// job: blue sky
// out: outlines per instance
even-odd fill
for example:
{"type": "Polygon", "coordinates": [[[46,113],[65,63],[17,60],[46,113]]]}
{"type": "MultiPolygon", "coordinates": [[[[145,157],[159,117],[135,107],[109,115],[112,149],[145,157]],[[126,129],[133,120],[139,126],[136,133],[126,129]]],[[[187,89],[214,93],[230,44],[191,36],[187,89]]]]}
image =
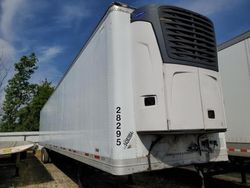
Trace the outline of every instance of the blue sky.
{"type": "MultiPolygon", "coordinates": [[[[107,1],[67,0],[0,0],[0,54],[8,65],[13,65],[21,56],[29,54],[34,51],[37,55],[39,60],[39,68],[32,78],[34,82],[39,82],[47,78],[56,85],[61,78],[84,43],[88,38],[99,20],[112,1],[106,0],[107,1]]],[[[175,5],[195,11],[207,16],[214,22],[216,30],[217,42],[219,44],[237,35],[250,29],[250,0],[169,0],[138,0],[134,1],[124,0],[124,3],[137,7],[147,4],[153,3],[175,5]]]]}

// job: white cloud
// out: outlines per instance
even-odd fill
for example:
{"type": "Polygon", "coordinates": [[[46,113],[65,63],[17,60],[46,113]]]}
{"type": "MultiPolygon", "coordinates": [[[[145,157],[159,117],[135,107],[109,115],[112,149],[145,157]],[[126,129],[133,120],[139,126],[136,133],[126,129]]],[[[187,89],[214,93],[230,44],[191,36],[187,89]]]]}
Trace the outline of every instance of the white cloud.
{"type": "MultiPolygon", "coordinates": [[[[5,87],[10,76],[13,75],[13,64],[15,57],[15,50],[10,43],[0,38],[0,106],[1,106],[2,103],[4,99],[4,87],[5,87]]],[[[0,107],[0,111],[1,111],[1,107],[0,107]]]]}
{"type": "MultiPolygon", "coordinates": [[[[12,77],[14,73],[14,63],[17,62],[18,57],[24,55],[24,50],[26,54],[32,47],[30,45],[30,41],[18,36],[23,33],[25,24],[27,24],[27,19],[34,17],[36,11],[40,10],[42,1],[37,5],[34,1],[28,0],[0,0],[0,57],[5,66],[10,67],[11,69],[10,73],[9,73],[4,85],[6,85],[8,79],[12,77]],[[19,46],[15,46],[18,42],[19,46]]],[[[36,52],[39,60],[38,64],[39,68],[34,74],[32,78],[32,82],[38,83],[46,78],[56,84],[60,78],[62,74],[58,69],[55,63],[51,61],[59,54],[62,52],[63,48],[59,46],[55,46],[47,47],[36,46],[37,51],[36,52]]],[[[71,17],[82,17],[82,15],[76,12],[73,15],[69,10],[65,9],[66,14],[71,17]]],[[[0,110],[1,108],[1,104],[3,100],[4,95],[4,91],[0,88],[0,110]]],[[[0,65],[0,75],[2,69],[0,65]]]]}
{"type": "Polygon", "coordinates": [[[1,9],[0,16],[0,60],[1,58],[0,67],[0,79],[5,75],[6,69],[9,72],[8,77],[6,77],[5,81],[0,89],[0,96],[3,96],[3,88],[6,84],[6,80],[10,78],[13,74],[13,66],[17,55],[17,51],[12,43],[15,38],[15,30],[14,23],[15,19],[14,19],[18,12],[18,10],[22,9],[24,5],[26,0],[3,0],[1,1],[0,2],[0,11],[1,9]]]}
{"type": "Polygon", "coordinates": [[[38,63],[39,67],[38,71],[37,69],[36,71],[32,77],[31,82],[34,83],[40,83],[46,79],[54,84],[57,84],[62,76],[62,72],[60,72],[56,66],[52,63],[44,63],[42,64],[38,63]]]}
{"type": "Polygon", "coordinates": [[[13,69],[10,68],[12,68],[14,63],[13,64],[15,57],[15,50],[11,44],[4,40],[0,38],[0,96],[2,95],[3,89],[3,88],[5,85],[9,76],[13,74],[13,69]],[[8,73],[8,76],[6,76],[6,73],[8,73]]]}
{"type": "Polygon", "coordinates": [[[16,15],[18,11],[18,9],[22,8],[23,5],[25,0],[4,0],[0,1],[0,11],[1,9],[0,16],[0,51],[1,65],[8,68],[9,67],[13,66],[15,58],[16,58],[16,50],[12,42],[15,37],[13,24],[14,22],[14,18],[16,15]]]}
{"type": "MultiPolygon", "coordinates": [[[[40,10],[41,6],[44,8],[47,8],[47,4],[43,4],[42,1],[37,4],[36,2],[29,0],[0,0],[0,55],[4,53],[4,62],[12,67],[17,60],[18,56],[22,56],[24,51],[27,53],[30,49],[29,45],[29,41],[23,39],[19,37],[18,33],[23,31],[27,19],[34,18],[35,13],[40,10]],[[15,47],[17,41],[22,47],[22,49],[16,46],[16,50],[15,47]]],[[[38,46],[35,48],[37,49],[36,53],[39,60],[38,64],[39,68],[35,73],[32,79],[32,82],[39,82],[46,77],[50,80],[55,82],[59,79],[62,74],[57,68],[54,63],[50,63],[56,56],[62,52],[63,48],[59,46],[44,47],[38,46]]],[[[60,7],[63,7],[63,19],[69,22],[84,17],[87,13],[81,13],[79,9],[74,6],[66,6],[62,4],[60,7]]],[[[13,69],[10,74],[10,78],[13,74],[13,69]]]]}
{"type": "Polygon", "coordinates": [[[54,58],[63,51],[63,48],[59,46],[54,46],[50,47],[41,47],[39,51],[38,49],[38,58],[40,62],[47,62],[53,59],[54,58]]]}
{"type": "Polygon", "coordinates": [[[72,25],[73,24],[77,23],[83,19],[88,17],[90,16],[90,12],[83,3],[78,4],[64,5],[63,5],[61,9],[60,15],[56,17],[56,19],[57,23],[62,24],[63,27],[68,27],[72,25]]]}
{"type": "Polygon", "coordinates": [[[7,65],[7,64],[11,62],[11,60],[13,60],[15,56],[15,50],[13,46],[7,41],[3,39],[0,38],[0,54],[1,62],[2,62],[7,65]]]}
{"type": "Polygon", "coordinates": [[[27,0],[3,0],[1,3],[1,15],[0,26],[0,30],[1,34],[4,39],[9,41],[13,40],[14,36],[14,30],[13,28],[14,18],[19,10],[23,10],[22,9],[25,4],[25,2],[23,2],[27,0]]]}
{"type": "Polygon", "coordinates": [[[63,48],[59,46],[53,46],[49,47],[41,47],[36,51],[38,51],[37,55],[38,59],[38,65],[39,67],[34,74],[32,78],[32,82],[34,83],[38,83],[42,81],[46,78],[54,83],[57,83],[61,77],[62,75],[62,74],[55,65],[55,64],[59,62],[53,62],[53,59],[57,57],[59,54],[63,52],[63,48]]]}

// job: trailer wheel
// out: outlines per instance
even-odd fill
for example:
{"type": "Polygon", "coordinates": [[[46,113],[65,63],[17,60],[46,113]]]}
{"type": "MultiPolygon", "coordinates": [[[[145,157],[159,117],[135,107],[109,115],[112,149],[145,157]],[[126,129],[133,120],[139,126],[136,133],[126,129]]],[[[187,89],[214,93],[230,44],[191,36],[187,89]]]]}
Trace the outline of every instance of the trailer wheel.
{"type": "Polygon", "coordinates": [[[48,152],[46,148],[42,148],[41,151],[41,161],[45,164],[49,162],[50,160],[48,152]]]}

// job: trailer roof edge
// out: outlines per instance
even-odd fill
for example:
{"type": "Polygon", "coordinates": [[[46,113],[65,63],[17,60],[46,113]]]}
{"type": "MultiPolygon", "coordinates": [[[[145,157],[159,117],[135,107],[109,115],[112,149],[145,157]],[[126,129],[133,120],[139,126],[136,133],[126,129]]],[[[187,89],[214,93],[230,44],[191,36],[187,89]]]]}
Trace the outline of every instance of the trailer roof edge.
{"type": "Polygon", "coordinates": [[[222,43],[223,44],[218,45],[217,50],[218,51],[220,51],[231,46],[240,42],[248,38],[250,38],[250,30],[247,31],[227,41],[222,43]]]}

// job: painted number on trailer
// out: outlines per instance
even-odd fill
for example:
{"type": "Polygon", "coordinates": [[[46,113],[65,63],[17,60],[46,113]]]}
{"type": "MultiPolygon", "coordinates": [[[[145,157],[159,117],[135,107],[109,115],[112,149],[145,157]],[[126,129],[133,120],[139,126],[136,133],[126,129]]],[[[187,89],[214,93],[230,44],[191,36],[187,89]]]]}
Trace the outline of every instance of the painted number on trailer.
{"type": "Polygon", "coordinates": [[[116,124],[116,145],[119,146],[121,145],[121,107],[116,107],[116,118],[115,116],[116,124]]]}

